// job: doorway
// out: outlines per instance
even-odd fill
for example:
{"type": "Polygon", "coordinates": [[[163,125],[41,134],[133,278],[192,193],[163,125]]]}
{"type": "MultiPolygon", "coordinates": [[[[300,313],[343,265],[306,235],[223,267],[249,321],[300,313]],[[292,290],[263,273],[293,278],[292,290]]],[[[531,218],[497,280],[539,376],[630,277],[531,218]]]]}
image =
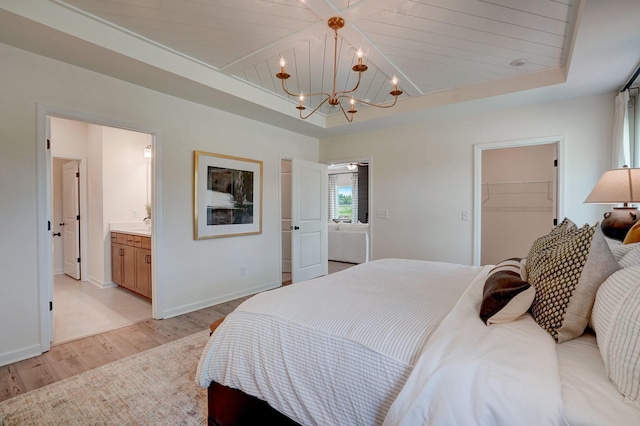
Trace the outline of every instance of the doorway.
{"type": "Polygon", "coordinates": [[[562,192],[562,166],[564,139],[559,136],[484,144],[475,145],[474,210],[474,265],[495,264],[505,259],[513,257],[526,257],[532,242],[538,237],[547,233],[562,216],[563,197],[562,192]]]}
{"type": "Polygon", "coordinates": [[[150,301],[117,286],[112,281],[111,270],[109,226],[113,223],[130,223],[140,224],[147,215],[147,207],[152,210],[152,158],[147,156],[153,141],[152,134],[68,118],[49,116],[50,136],[51,173],[48,177],[52,203],[52,274],[52,334],[51,343],[55,345],[101,333],[152,318],[152,305],[150,301]]]}

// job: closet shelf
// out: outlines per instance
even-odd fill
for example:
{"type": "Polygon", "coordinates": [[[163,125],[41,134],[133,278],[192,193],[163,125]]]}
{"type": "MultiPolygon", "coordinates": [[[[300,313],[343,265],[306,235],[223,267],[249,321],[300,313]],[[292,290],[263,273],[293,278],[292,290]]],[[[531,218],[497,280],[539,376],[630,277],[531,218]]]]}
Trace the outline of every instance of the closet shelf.
{"type": "Polygon", "coordinates": [[[488,211],[551,211],[553,204],[553,196],[554,192],[553,181],[549,180],[534,180],[530,181],[490,182],[482,183],[482,202],[483,210],[488,211]]]}

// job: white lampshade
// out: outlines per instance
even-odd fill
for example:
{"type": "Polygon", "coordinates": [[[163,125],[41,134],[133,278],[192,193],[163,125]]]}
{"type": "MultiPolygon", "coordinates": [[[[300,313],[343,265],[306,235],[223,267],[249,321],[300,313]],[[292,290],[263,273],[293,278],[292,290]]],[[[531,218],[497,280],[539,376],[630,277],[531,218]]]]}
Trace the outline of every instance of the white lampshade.
{"type": "Polygon", "coordinates": [[[640,202],[640,168],[625,168],[613,169],[605,172],[595,186],[584,202],[587,203],[606,204],[629,203],[635,203],[640,202]]]}

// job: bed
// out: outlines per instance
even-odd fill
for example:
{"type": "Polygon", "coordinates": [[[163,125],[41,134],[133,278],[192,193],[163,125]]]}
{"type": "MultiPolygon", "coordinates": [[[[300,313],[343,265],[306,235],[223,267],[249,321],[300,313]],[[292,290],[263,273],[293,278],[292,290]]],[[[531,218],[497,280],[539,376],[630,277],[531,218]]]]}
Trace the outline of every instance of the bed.
{"type": "MultiPolygon", "coordinates": [[[[402,259],[384,259],[362,264],[332,275],[258,294],[244,302],[217,327],[202,353],[195,381],[209,389],[209,423],[213,425],[254,424],[267,418],[274,424],[337,425],[545,424],[554,425],[640,424],[640,404],[635,393],[637,371],[629,386],[613,379],[612,356],[601,356],[601,337],[609,344],[622,327],[635,327],[636,335],[640,334],[639,318],[614,319],[608,311],[620,312],[617,300],[640,306],[640,248],[611,248],[591,226],[590,247],[580,271],[598,270],[600,280],[592,298],[602,295],[603,310],[589,307],[588,319],[597,334],[589,331],[567,339],[563,325],[552,333],[543,326],[527,304],[525,311],[487,326],[478,314],[486,306],[488,281],[498,275],[496,265],[476,266],[402,259]],[[598,258],[593,266],[595,248],[608,251],[616,266],[607,266],[598,258]]],[[[552,236],[533,244],[532,252],[545,252],[544,264],[553,263],[547,252],[558,240],[552,236]]],[[[518,276],[535,281],[537,257],[529,255],[518,276]]],[[[513,310],[513,301],[528,293],[520,290],[499,312],[513,310]]],[[[557,234],[575,234],[575,226],[554,228],[557,234]]],[[[543,289],[535,286],[536,304],[543,289]]]]}

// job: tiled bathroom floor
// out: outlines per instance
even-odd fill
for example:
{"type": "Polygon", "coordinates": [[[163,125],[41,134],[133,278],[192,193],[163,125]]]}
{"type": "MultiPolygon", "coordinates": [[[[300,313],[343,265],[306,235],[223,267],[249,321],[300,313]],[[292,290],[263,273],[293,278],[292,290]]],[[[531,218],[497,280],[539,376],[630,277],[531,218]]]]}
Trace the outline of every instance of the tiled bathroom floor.
{"type": "Polygon", "coordinates": [[[102,289],[88,282],[78,281],[64,274],[55,275],[54,292],[54,308],[55,330],[52,346],[101,333],[147,320],[151,318],[151,303],[145,299],[118,287],[102,289]]]}

